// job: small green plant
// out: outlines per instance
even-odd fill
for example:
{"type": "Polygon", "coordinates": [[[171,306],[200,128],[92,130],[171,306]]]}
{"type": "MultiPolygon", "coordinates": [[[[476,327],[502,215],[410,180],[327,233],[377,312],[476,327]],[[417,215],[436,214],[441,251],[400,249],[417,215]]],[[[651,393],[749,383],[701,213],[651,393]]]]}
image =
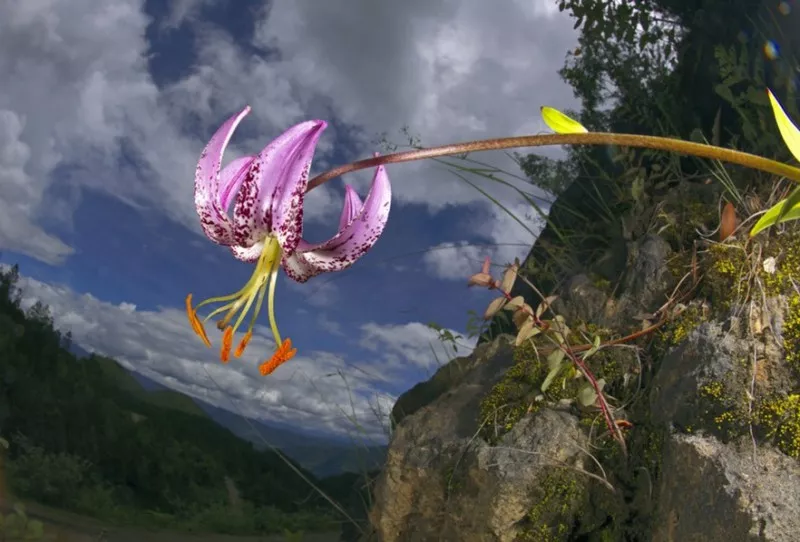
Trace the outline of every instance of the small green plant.
{"type": "Polygon", "coordinates": [[[304,534],[302,530],[295,532],[288,529],[284,529],[283,533],[285,542],[302,542],[304,534]]]}
{"type": "Polygon", "coordinates": [[[28,518],[24,505],[21,502],[14,505],[12,512],[4,516],[0,515],[0,541],[5,542],[27,541],[40,540],[44,535],[44,526],[42,522],[37,520],[28,518]]]}

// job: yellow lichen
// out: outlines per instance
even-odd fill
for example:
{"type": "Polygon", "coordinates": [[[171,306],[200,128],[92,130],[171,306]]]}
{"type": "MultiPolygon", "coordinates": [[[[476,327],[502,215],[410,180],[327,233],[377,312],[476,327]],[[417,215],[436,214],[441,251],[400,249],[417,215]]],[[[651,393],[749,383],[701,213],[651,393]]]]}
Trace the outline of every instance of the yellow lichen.
{"type": "Polygon", "coordinates": [[[698,421],[702,428],[711,432],[726,440],[730,440],[742,434],[750,421],[750,417],[748,413],[748,404],[744,395],[740,399],[727,389],[721,381],[711,381],[701,386],[698,391],[699,403],[698,421]]]}
{"type": "Polygon", "coordinates": [[[791,229],[769,239],[768,243],[762,250],[762,262],[758,267],[759,277],[763,282],[767,295],[772,296],[789,293],[794,290],[793,285],[800,281],[800,232],[796,229],[791,229]],[[764,268],[763,261],[773,257],[775,263],[774,270],[768,270],[764,268]]]}
{"type": "Polygon", "coordinates": [[[723,244],[713,244],[709,246],[706,254],[707,264],[707,270],[704,280],[704,291],[714,307],[724,310],[729,308],[734,301],[741,301],[745,293],[746,283],[745,279],[749,270],[748,251],[744,244],[735,240],[731,240],[723,244]]]}
{"type": "Polygon", "coordinates": [[[515,348],[514,356],[515,364],[504,375],[501,381],[497,383],[481,401],[479,411],[481,434],[487,441],[494,443],[504,434],[512,429],[514,425],[527,413],[537,410],[539,406],[535,400],[537,386],[543,379],[541,364],[535,360],[531,361],[524,355],[524,351],[532,347],[515,348]]]}
{"type": "Polygon", "coordinates": [[[788,300],[789,309],[786,317],[784,321],[783,331],[785,359],[787,363],[791,367],[800,373],[800,295],[795,293],[788,300]]]}
{"type": "Polygon", "coordinates": [[[516,537],[515,542],[565,542],[569,539],[575,525],[575,516],[585,496],[584,488],[577,480],[575,476],[564,471],[560,470],[546,475],[536,488],[535,502],[526,516],[522,530],[516,537]]]}
{"type": "Polygon", "coordinates": [[[800,394],[791,394],[785,397],[773,397],[764,401],[760,406],[757,413],[757,418],[765,435],[769,439],[784,453],[793,458],[800,458],[800,394]]]}
{"type": "Polygon", "coordinates": [[[664,354],[667,349],[678,345],[686,339],[691,333],[695,329],[707,319],[701,307],[695,305],[691,305],[685,309],[675,318],[666,324],[657,335],[658,340],[655,345],[656,353],[664,354]]]}
{"type": "MultiPolygon", "coordinates": [[[[481,426],[481,437],[494,444],[525,415],[536,412],[544,405],[575,397],[579,389],[588,381],[584,378],[576,378],[578,369],[572,364],[561,371],[544,393],[540,390],[548,372],[546,353],[537,353],[537,349],[541,352],[550,352],[555,345],[542,335],[514,349],[514,364],[482,400],[479,409],[479,422],[481,426]]],[[[601,350],[587,360],[587,365],[597,379],[603,378],[606,383],[605,390],[613,389],[617,383],[622,382],[628,358],[635,359],[630,352],[612,348],[601,350]]],[[[568,336],[568,344],[577,345],[587,343],[595,334],[607,340],[610,335],[608,331],[592,325],[577,326],[568,336]]],[[[622,393],[622,389],[613,391],[622,393]]]]}
{"type": "Polygon", "coordinates": [[[716,381],[701,386],[699,392],[701,397],[719,400],[722,399],[724,388],[723,383],[716,381]]]}

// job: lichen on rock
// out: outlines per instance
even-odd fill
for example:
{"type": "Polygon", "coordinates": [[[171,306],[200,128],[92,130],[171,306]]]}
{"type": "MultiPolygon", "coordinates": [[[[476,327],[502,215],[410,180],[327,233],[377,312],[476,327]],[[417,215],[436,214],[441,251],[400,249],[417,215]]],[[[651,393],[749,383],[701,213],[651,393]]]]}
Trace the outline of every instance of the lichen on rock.
{"type": "MultiPolygon", "coordinates": [[[[386,466],[377,486],[372,521],[383,541],[461,540],[469,541],[650,541],[707,540],[789,542],[800,532],[800,298],[800,228],[790,225],[768,238],[747,241],[737,234],[721,243],[710,238],[718,200],[711,198],[692,209],[694,223],[648,214],[658,227],[632,227],[639,234],[610,243],[608,250],[624,249],[595,269],[588,262],[560,280],[549,270],[549,279],[560,296],[551,309],[569,322],[568,346],[585,344],[598,335],[604,344],[643,329],[656,312],[668,306],[666,323],[629,343],[604,346],[586,361],[591,373],[605,381],[604,392],[624,432],[627,456],[608,432],[596,407],[582,407],[573,399],[586,380],[573,365],[561,371],[545,391],[540,388],[548,372],[547,356],[554,346],[543,334],[515,349],[508,335],[481,344],[473,355],[452,362],[399,400],[395,409],[399,415],[386,466]],[[696,238],[697,231],[710,233],[708,238],[696,238]]],[[[533,292],[518,290],[532,306],[538,304],[533,292]]],[[[527,269],[547,264],[541,254],[527,269]]]]}

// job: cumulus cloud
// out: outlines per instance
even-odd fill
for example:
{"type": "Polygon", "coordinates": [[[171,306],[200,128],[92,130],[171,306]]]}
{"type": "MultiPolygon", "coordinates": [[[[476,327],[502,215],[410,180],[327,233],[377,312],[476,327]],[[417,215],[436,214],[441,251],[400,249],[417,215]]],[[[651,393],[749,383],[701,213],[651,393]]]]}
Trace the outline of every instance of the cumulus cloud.
{"type": "MultiPolygon", "coordinates": [[[[406,324],[384,325],[369,323],[361,326],[362,335],[359,345],[367,350],[375,352],[384,360],[386,370],[401,371],[411,367],[418,367],[431,372],[457,355],[461,356],[470,354],[477,340],[464,337],[457,338],[457,352],[455,352],[451,344],[441,341],[437,332],[428,326],[418,322],[411,322],[406,324]]],[[[451,333],[453,337],[458,337],[460,332],[450,329],[444,329],[451,333]]]]}
{"type": "MultiPolygon", "coordinates": [[[[223,366],[218,360],[216,350],[208,350],[191,331],[183,311],[167,308],[149,311],[140,310],[132,303],[111,304],[88,294],[80,294],[63,285],[44,283],[23,275],[20,281],[23,308],[30,308],[37,300],[49,306],[57,328],[72,332],[74,342],[89,351],[115,358],[125,366],[171,388],[223,408],[242,412],[246,416],[267,421],[277,421],[308,429],[347,434],[355,429],[352,419],[356,419],[373,438],[384,436],[387,418],[376,418],[376,411],[388,414],[396,398],[379,390],[374,385],[382,381],[380,364],[372,361],[368,370],[347,362],[335,352],[305,351],[265,379],[257,372],[258,361],[269,357],[274,348],[269,330],[259,325],[245,355],[223,366]]],[[[217,329],[208,329],[210,337],[215,344],[221,344],[217,329]]]]}
{"type": "MultiPolygon", "coordinates": [[[[552,10],[549,0],[504,3],[501,7],[483,1],[386,3],[330,1],[322,4],[308,0],[274,3],[260,13],[253,44],[243,44],[200,14],[209,0],[182,0],[173,4],[163,30],[187,23],[198,25],[196,59],[184,78],[158,86],[149,74],[148,18],[143,14],[143,0],[123,0],[99,5],[91,0],[30,0],[0,4],[0,174],[1,247],[25,253],[49,263],[60,263],[73,249],[42,226],[43,219],[58,207],[58,219],[69,220],[71,202],[56,202],[51,194],[55,183],[99,190],[128,203],[151,207],[198,232],[190,194],[194,164],[204,142],[222,120],[249,102],[254,110],[234,139],[232,153],[254,152],[288,126],[311,116],[336,119],[321,142],[317,169],[329,166],[332,154],[364,157],[374,150],[373,137],[409,126],[426,145],[518,133],[536,124],[541,103],[563,107],[574,105],[555,73],[576,36],[567,17],[552,10]]],[[[391,167],[397,201],[425,204],[432,210],[479,200],[483,197],[429,162],[391,167]]],[[[327,220],[339,210],[337,192],[325,186],[310,195],[308,217],[327,220]]]]}
{"type": "Polygon", "coordinates": [[[511,214],[494,205],[490,210],[491,218],[485,221],[487,227],[479,231],[479,235],[492,244],[482,245],[470,244],[465,241],[457,243],[450,242],[442,243],[426,253],[423,260],[429,273],[438,278],[464,281],[470,275],[478,271],[485,257],[489,256],[495,264],[501,265],[512,262],[516,258],[524,259],[536,238],[543,228],[545,223],[544,219],[529,206],[518,204],[508,208],[511,214]],[[520,224],[515,218],[525,225],[520,224]]]}
{"type": "MultiPolygon", "coordinates": [[[[311,0],[274,4],[259,25],[256,43],[282,51],[281,71],[299,87],[324,95],[338,119],[358,127],[365,143],[377,133],[389,132],[390,136],[406,125],[427,145],[515,134],[533,125],[540,127],[538,107],[545,103],[561,107],[574,105],[568,87],[555,75],[576,36],[569,18],[553,9],[549,0],[495,4],[472,0],[454,3],[413,1],[400,4],[332,0],[322,5],[311,0]]],[[[481,200],[480,194],[458,182],[456,178],[427,162],[394,167],[398,200],[425,204],[434,209],[481,200]]],[[[502,153],[486,159],[508,166],[502,153]]]]}

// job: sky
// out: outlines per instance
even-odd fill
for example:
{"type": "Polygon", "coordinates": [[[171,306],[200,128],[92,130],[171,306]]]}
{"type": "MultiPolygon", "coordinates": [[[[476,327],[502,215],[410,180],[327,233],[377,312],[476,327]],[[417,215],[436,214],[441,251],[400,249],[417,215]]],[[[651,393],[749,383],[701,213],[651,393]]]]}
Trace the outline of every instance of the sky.
{"type": "MultiPolygon", "coordinates": [[[[384,150],[379,140],[404,144],[404,126],[426,146],[478,139],[543,132],[538,107],[575,108],[577,101],[556,73],[578,38],[571,19],[551,0],[410,0],[403,2],[364,0],[291,1],[151,0],[30,0],[0,3],[0,262],[20,264],[25,306],[41,300],[50,307],[56,325],[87,350],[116,358],[125,366],[173,389],[248,416],[322,434],[358,432],[379,440],[385,438],[388,413],[397,397],[454,356],[468,354],[475,342],[465,333],[469,309],[482,312],[492,295],[465,286],[486,255],[499,265],[527,254],[542,223],[513,189],[474,176],[472,180],[524,223],[525,227],[442,164],[425,162],[389,165],[394,198],[387,228],[373,249],[346,272],[318,276],[301,285],[282,275],[277,286],[276,310],[279,327],[298,349],[298,356],[264,378],[257,367],[275,349],[264,313],[246,354],[226,365],[191,332],[183,302],[189,292],[198,300],[239,290],[253,269],[202,236],[193,200],[194,170],[201,151],[220,123],[249,103],[253,109],[234,135],[226,158],[256,153],[291,125],[313,118],[329,121],[317,148],[311,174],[384,150]],[[457,354],[438,341],[429,321],[461,335],[457,354]]],[[[346,181],[364,197],[373,172],[363,171],[330,182],[308,194],[305,215],[305,239],[318,242],[335,233],[346,181]]],[[[470,156],[518,174],[513,160],[500,152],[470,156]]],[[[209,330],[211,340],[219,346],[219,333],[209,330]]],[[[559,148],[539,152],[557,157],[559,148]]]]}

